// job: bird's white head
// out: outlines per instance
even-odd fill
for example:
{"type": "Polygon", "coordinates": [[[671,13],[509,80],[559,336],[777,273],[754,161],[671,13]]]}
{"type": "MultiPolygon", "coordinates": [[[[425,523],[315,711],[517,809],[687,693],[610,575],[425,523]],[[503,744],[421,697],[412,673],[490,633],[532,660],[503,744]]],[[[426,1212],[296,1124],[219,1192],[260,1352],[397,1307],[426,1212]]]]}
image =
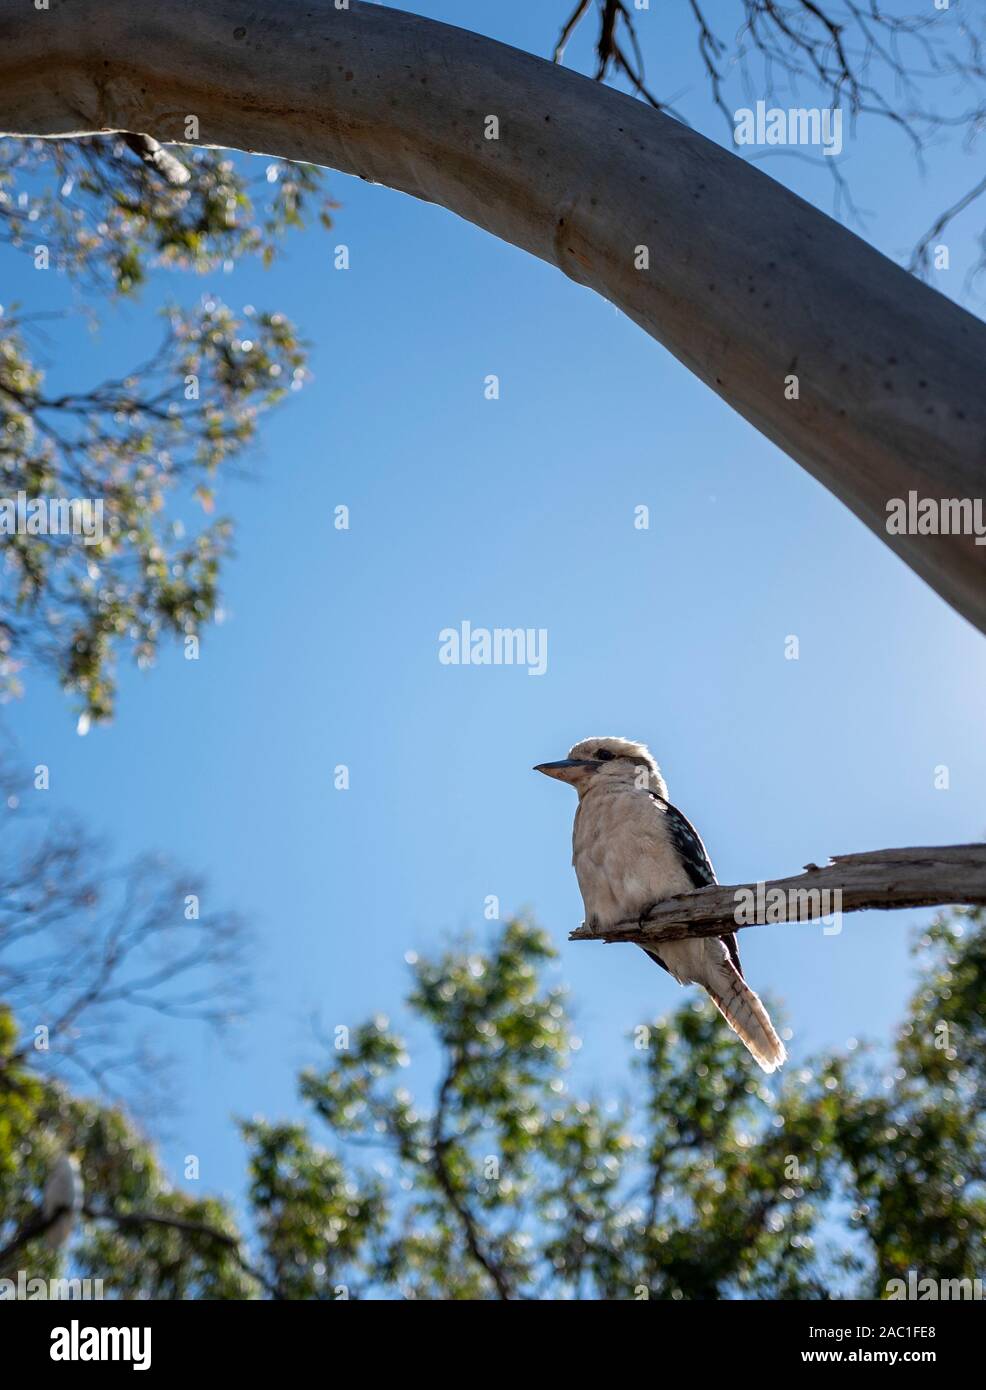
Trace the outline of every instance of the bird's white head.
{"type": "Polygon", "coordinates": [[[571,748],[565,760],[537,765],[534,770],[573,785],[581,797],[592,788],[618,784],[651,790],[666,798],[667,788],[656,761],[645,744],[617,737],[600,737],[582,740],[571,748]]]}

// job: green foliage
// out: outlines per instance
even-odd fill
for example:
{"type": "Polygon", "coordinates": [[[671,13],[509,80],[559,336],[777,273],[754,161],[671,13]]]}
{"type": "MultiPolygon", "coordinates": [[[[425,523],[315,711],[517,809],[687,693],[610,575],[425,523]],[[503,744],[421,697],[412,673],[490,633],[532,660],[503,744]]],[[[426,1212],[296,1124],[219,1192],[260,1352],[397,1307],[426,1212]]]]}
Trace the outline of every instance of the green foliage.
{"type": "MultiPolygon", "coordinates": [[[[246,309],[241,318],[212,296],[193,307],[167,310],[164,340],[153,358],[121,378],[70,391],[50,391],[37,357],[37,319],[12,304],[0,309],[0,498],[90,498],[103,504],[102,538],[88,545],[77,535],[5,534],[0,574],[0,695],[20,693],[20,670],[32,659],[50,667],[81,706],[82,726],[112,717],[115,699],[114,661],[118,649],[127,648],[142,667],[152,663],[163,636],[198,639],[218,612],[222,561],[231,548],[232,523],[219,517],[191,532],[173,518],[173,505],[195,498],[207,515],[214,511],[216,481],[253,441],[262,413],[306,381],[306,349],[283,314],[246,309]]],[[[189,181],[177,187],[134,155],[121,138],[70,141],[0,141],[0,240],[31,255],[44,246],[53,266],[106,298],[137,293],[154,266],[202,272],[252,254],[269,263],[285,233],[314,213],[328,226],[330,204],[318,197],[320,170],[269,162],[260,201],[229,158],[210,150],[181,150],[189,181]]]]}
{"type": "MultiPolygon", "coordinates": [[[[242,1268],[238,1233],[227,1207],[216,1198],[197,1199],[171,1188],[151,1148],[120,1109],[71,1096],[60,1085],[31,1078],[21,1063],[0,1064],[0,1210],[6,1237],[16,1233],[39,1209],[45,1181],[59,1152],[71,1151],[78,1157],[85,1180],[86,1204],[72,1258],[72,1276],[104,1279],[107,1296],[167,1298],[245,1298],[257,1291],[257,1281],[242,1268]],[[14,1161],[14,1178],[7,1176],[14,1161]]],[[[0,1276],[10,1278],[18,1268],[26,1270],[29,1277],[54,1278],[60,1274],[61,1257],[38,1238],[0,1263],[0,1276]]],[[[0,1028],[9,1050],[12,1034],[10,1014],[0,1011],[0,1028]]]]}
{"type": "Polygon", "coordinates": [[[258,1235],[270,1273],[270,1285],[281,1299],[330,1299],[357,1270],[361,1279],[369,1276],[374,1264],[369,1249],[385,1228],[389,1205],[383,1184],[376,1178],[352,1179],[336,1155],[313,1143],[303,1126],[253,1120],[240,1126],[250,1151],[250,1202],[257,1219],[258,1235]]]}
{"type": "Polygon", "coordinates": [[[894,1064],[881,1075],[862,1077],[859,1068],[846,1070],[840,1080],[852,1099],[835,1115],[836,1141],[852,1172],[857,1205],[852,1218],[877,1250],[877,1281],[906,1277],[909,1268],[922,1267],[940,1278],[981,1277],[986,1261],[986,1056],[983,1046],[986,1018],[986,914],[981,910],[959,910],[937,921],[919,944],[927,970],[896,1043],[894,1064]]]}
{"type": "Polygon", "coordinates": [[[65,688],[79,695],[88,718],[102,721],[112,714],[115,689],[112,672],[114,646],[126,642],[142,666],[151,663],[163,634],[197,638],[216,612],[220,563],[230,546],[231,521],[220,518],[191,535],[167,517],[169,497],[194,493],[205,512],[213,511],[212,478],[254,438],[259,414],[304,380],[304,351],[283,315],[253,314],[242,324],[225,305],[207,298],[195,312],[169,311],[166,339],[154,358],[122,380],[106,382],[81,394],[46,395],[42,373],[30,362],[16,319],[0,316],[0,399],[6,426],[0,437],[0,490],[4,496],[95,498],[102,502],[102,534],[89,545],[76,536],[14,535],[7,537],[0,585],[11,597],[11,615],[4,623],[11,648],[40,655],[56,669],[65,688]]]}
{"type": "Polygon", "coordinates": [[[576,1046],[561,991],[541,978],[552,951],[545,934],[527,921],[509,922],[485,951],[467,946],[415,963],[408,1008],[433,1041],[416,1070],[426,1077],[416,1099],[407,1084],[408,1048],[386,1019],[376,1018],[341,1040],[323,1065],[302,1073],[299,1093],[329,1145],[302,1123],[241,1123],[248,1154],[249,1241],[240,1239],[228,1208],[168,1187],[151,1149],[120,1111],[78,1099],[36,1076],[17,1050],[11,1018],[0,1018],[0,1202],[0,1274],[19,1258],[33,1272],[52,1272],[57,1261],[35,1238],[9,1253],[17,1231],[37,1210],[45,1176],[60,1148],[80,1154],[87,1199],[71,1261],[122,1296],[332,1298],[339,1297],[689,1299],[882,1296],[888,1280],[914,1270],[937,1279],[981,1277],[986,1251],[982,1039],[986,1013],[986,914],[980,910],[943,916],[920,944],[926,967],[892,1055],[882,1060],[866,1048],[826,1056],[768,1084],[709,1006],[687,1002],[674,1016],[633,1031],[633,1066],[624,1098],[579,1097],[570,1089],[569,1068],[576,1046]],[[375,1164],[350,1160],[366,1148],[379,1153],[375,1164]]]}
{"type": "Polygon", "coordinates": [[[270,264],[287,229],[301,227],[314,214],[325,227],[331,226],[332,202],[320,194],[322,171],[310,165],[268,161],[261,176],[245,180],[227,152],[189,147],[175,150],[190,178],[177,187],[150,169],[131,152],[121,136],[57,140],[4,139],[0,145],[0,239],[30,255],[38,243],[48,246],[52,265],[91,287],[122,294],[133,294],[154,266],[206,272],[246,255],[257,255],[270,264]]]}

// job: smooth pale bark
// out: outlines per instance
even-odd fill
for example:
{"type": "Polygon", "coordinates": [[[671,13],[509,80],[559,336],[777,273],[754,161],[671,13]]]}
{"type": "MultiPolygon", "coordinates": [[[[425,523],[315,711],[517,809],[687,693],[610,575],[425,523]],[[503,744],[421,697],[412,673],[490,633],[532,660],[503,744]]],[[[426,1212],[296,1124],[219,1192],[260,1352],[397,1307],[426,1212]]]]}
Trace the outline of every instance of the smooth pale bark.
{"type": "Polygon", "coordinates": [[[834,856],[824,868],[809,864],[805,873],[778,880],[737,885],[715,885],[661,901],[644,914],[642,921],[615,924],[597,932],[584,925],[569,934],[571,940],[627,941],[650,945],[691,937],[720,935],[725,931],[766,923],[738,918],[738,908],[761,903],[771,912],[760,914],[770,922],[815,920],[838,912],[986,903],[986,844],[879,850],[834,856]],[[771,895],[778,889],[783,898],[775,902],[771,895]],[[840,894],[838,901],[823,895],[840,894]]]}
{"type": "MultiPolygon", "coordinates": [[[[461,29],[367,4],[335,9],[335,0],[161,0],[50,0],[50,10],[33,10],[29,0],[0,0],[0,131],[52,136],[119,129],[187,143],[186,117],[198,118],[199,141],[327,165],[433,201],[547,261],[610,299],[847,505],[957,610],[986,632],[986,549],[971,536],[887,536],[887,500],[906,497],[976,499],[986,494],[986,327],[737,156],[639,102],[544,61],[461,29]],[[784,398],[788,375],[799,378],[800,399],[784,398]],[[649,269],[635,268],[638,247],[648,248],[649,269]],[[499,139],[485,139],[489,116],[499,121],[499,139]]],[[[736,560],[754,562],[786,517],[774,512],[756,535],[737,537],[736,560]]]]}

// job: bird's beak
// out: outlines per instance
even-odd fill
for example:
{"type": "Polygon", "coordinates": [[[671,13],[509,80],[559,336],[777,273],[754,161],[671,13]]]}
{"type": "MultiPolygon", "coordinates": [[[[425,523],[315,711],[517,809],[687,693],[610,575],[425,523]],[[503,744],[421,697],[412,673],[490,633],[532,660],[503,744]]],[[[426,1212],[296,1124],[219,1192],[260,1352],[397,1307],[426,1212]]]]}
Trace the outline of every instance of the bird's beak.
{"type": "Polygon", "coordinates": [[[573,783],[577,781],[579,774],[585,770],[594,770],[599,764],[593,760],[584,760],[567,759],[538,765],[532,769],[550,777],[569,783],[573,783]]]}

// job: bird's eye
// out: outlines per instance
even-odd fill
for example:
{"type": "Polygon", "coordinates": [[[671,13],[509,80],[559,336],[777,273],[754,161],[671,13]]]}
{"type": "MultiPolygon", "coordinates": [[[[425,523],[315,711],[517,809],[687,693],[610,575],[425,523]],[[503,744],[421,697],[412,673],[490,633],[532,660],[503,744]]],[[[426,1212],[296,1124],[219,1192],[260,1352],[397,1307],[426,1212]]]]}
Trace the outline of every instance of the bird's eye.
{"type": "Polygon", "coordinates": [[[610,749],[600,748],[596,753],[596,760],[608,761],[614,759],[615,755],[610,749]]]}

